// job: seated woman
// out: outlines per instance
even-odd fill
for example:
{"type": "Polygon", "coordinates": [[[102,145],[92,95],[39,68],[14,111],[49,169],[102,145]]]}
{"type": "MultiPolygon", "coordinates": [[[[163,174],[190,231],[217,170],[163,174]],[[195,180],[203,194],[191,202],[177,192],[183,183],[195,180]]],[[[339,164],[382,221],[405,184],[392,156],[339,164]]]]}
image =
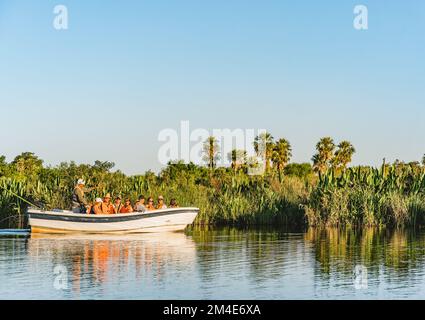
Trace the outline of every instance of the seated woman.
{"type": "Polygon", "coordinates": [[[143,195],[140,195],[138,200],[135,204],[134,207],[134,211],[140,212],[144,212],[146,211],[145,198],[143,195]]]}
{"type": "Polygon", "coordinates": [[[156,209],[166,209],[167,207],[164,202],[164,199],[162,195],[161,194],[158,198],[158,203],[156,207],[156,209]]]}
{"type": "Polygon", "coordinates": [[[177,208],[179,207],[176,201],[176,199],[172,198],[174,199],[171,199],[169,207],[172,208],[177,208]]]}
{"type": "Polygon", "coordinates": [[[101,198],[96,198],[95,203],[96,204],[93,204],[90,210],[90,214],[103,214],[102,209],[102,202],[103,202],[101,198]]]}
{"type": "Polygon", "coordinates": [[[131,213],[133,212],[133,208],[131,204],[131,200],[129,198],[125,199],[125,201],[124,206],[121,207],[123,208],[121,208],[119,213],[131,213]]]}
{"type": "Polygon", "coordinates": [[[152,197],[149,197],[147,203],[146,208],[148,211],[152,211],[155,210],[154,202],[152,197]]]}

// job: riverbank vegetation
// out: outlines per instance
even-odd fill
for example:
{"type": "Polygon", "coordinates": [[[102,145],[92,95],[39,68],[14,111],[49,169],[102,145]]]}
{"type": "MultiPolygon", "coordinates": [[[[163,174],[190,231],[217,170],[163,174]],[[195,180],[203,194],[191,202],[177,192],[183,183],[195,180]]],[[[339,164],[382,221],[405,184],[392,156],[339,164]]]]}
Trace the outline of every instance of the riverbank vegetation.
{"type": "Polygon", "coordinates": [[[179,161],[171,162],[157,174],[149,171],[142,175],[128,176],[119,171],[113,171],[114,163],[97,161],[92,165],[69,162],[53,167],[43,165],[43,161],[32,153],[23,153],[8,163],[4,157],[0,157],[0,225],[4,227],[23,227],[25,223],[24,214],[27,204],[14,195],[14,193],[44,208],[70,208],[71,194],[77,179],[84,178],[89,186],[95,187],[87,197],[92,200],[109,192],[114,196],[119,195],[135,200],[139,195],[154,196],[162,195],[167,199],[175,198],[181,206],[196,206],[201,209],[196,224],[237,225],[316,225],[389,226],[420,225],[425,223],[425,161],[408,163],[397,161],[392,164],[383,163],[380,168],[366,167],[349,167],[355,150],[350,142],[344,140],[336,145],[331,137],[322,138],[316,145],[316,152],[312,158],[312,163],[299,164],[290,162],[292,148],[286,139],[274,139],[269,133],[258,136],[254,141],[254,148],[260,158],[248,158],[245,150],[234,150],[227,155],[231,165],[227,167],[216,167],[220,156],[218,141],[213,137],[206,139],[204,151],[205,167],[179,161]]]}

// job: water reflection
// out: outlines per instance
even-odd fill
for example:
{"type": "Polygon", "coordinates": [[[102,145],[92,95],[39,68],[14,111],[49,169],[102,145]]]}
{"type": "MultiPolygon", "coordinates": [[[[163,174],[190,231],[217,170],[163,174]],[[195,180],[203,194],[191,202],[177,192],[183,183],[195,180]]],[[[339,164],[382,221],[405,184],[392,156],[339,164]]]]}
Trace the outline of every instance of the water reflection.
{"type": "Polygon", "coordinates": [[[230,273],[239,274],[242,267],[254,281],[259,280],[266,279],[272,276],[280,274],[284,269],[288,272],[290,268],[303,260],[306,256],[307,252],[305,247],[302,233],[287,233],[282,231],[270,230],[240,230],[232,228],[226,228],[219,230],[198,230],[193,232],[193,239],[197,243],[200,273],[204,277],[214,277],[214,267],[225,269],[230,273]]]}
{"type": "Polygon", "coordinates": [[[423,231],[402,229],[394,230],[370,228],[361,230],[328,228],[320,229],[311,228],[307,230],[295,232],[265,230],[243,231],[227,228],[218,231],[202,230],[195,231],[193,237],[203,250],[198,251],[200,276],[207,282],[215,278],[218,270],[237,281],[243,281],[247,278],[253,291],[240,293],[240,297],[247,298],[374,298],[395,297],[393,298],[425,297],[424,267],[425,257],[425,235],[423,231]],[[356,266],[364,267],[367,273],[367,287],[360,291],[354,287],[356,266]]]}
{"type": "MultiPolygon", "coordinates": [[[[111,293],[104,290],[108,288],[108,282],[115,286],[119,283],[131,284],[132,282],[141,284],[145,279],[152,279],[159,284],[167,275],[167,270],[181,269],[194,263],[195,255],[195,249],[194,242],[184,234],[178,233],[167,233],[165,234],[131,235],[61,235],[42,235],[34,234],[28,241],[28,263],[32,266],[40,266],[40,260],[48,256],[52,266],[65,266],[70,276],[72,285],[70,297],[79,298],[82,291],[96,288],[100,290],[95,297],[104,294],[108,295],[111,293]]],[[[126,295],[132,295],[129,291],[126,295]]]]}
{"type": "Polygon", "coordinates": [[[313,244],[316,263],[316,275],[321,278],[321,285],[329,283],[337,277],[349,276],[353,271],[356,265],[361,265],[367,267],[370,288],[376,291],[395,288],[400,293],[400,297],[407,297],[411,294],[422,293],[424,288],[425,233],[419,230],[409,229],[390,230],[373,228],[360,230],[347,229],[341,230],[329,228],[320,230],[311,228],[305,233],[305,240],[313,244]]]}
{"type": "Polygon", "coordinates": [[[425,232],[418,230],[400,230],[366,229],[358,231],[351,229],[313,229],[293,231],[270,229],[243,230],[232,228],[211,229],[202,227],[186,233],[172,233],[135,235],[47,236],[33,235],[29,238],[0,238],[0,298],[117,299],[298,299],[393,298],[425,298],[425,232]],[[353,273],[357,266],[364,266],[367,271],[367,286],[361,290],[354,288],[353,273]],[[67,272],[67,288],[59,290],[53,286],[58,275],[53,272],[57,266],[63,266],[67,272]]]}

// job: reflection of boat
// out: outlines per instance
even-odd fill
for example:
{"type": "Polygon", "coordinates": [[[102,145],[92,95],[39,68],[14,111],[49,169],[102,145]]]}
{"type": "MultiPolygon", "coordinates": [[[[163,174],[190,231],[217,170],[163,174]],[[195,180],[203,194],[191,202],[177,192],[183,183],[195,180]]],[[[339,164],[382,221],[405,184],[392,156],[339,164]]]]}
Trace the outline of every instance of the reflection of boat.
{"type": "Polygon", "coordinates": [[[176,245],[179,241],[184,242],[188,241],[193,242],[184,232],[165,232],[167,233],[162,233],[142,234],[138,233],[116,234],[94,233],[95,234],[85,233],[63,233],[59,234],[51,233],[53,234],[43,233],[31,233],[30,239],[45,240],[51,240],[82,241],[143,241],[144,243],[148,243],[152,242],[156,243],[161,242],[172,245],[176,245]]]}
{"type": "Polygon", "coordinates": [[[67,233],[59,234],[37,233],[33,233],[30,235],[30,239],[35,240],[55,240],[56,245],[57,244],[61,243],[61,240],[65,240],[63,243],[65,247],[67,243],[75,242],[75,243],[107,241],[110,242],[118,242],[122,243],[126,242],[131,243],[138,243],[146,245],[150,245],[180,248],[184,250],[188,244],[192,250],[194,243],[192,239],[187,236],[184,232],[166,232],[164,233],[152,233],[148,234],[138,233],[116,234],[110,234],[100,233],[96,234],[80,233],[67,233]]]}
{"type": "Polygon", "coordinates": [[[44,211],[33,209],[28,210],[29,223],[32,233],[67,233],[71,232],[94,233],[132,233],[172,231],[183,230],[187,225],[192,224],[199,211],[199,208],[170,208],[168,209],[162,209],[144,213],[113,214],[109,215],[100,215],[78,214],[67,211],[44,211]]]}
{"type": "MultiPolygon", "coordinates": [[[[194,265],[196,258],[196,246],[192,238],[181,232],[162,232],[164,233],[102,234],[72,233],[62,234],[53,234],[33,233],[28,240],[27,245],[29,259],[30,273],[37,274],[41,272],[39,268],[46,265],[54,267],[62,267],[62,275],[72,291],[72,298],[94,299],[101,298],[127,299],[132,298],[148,298],[155,294],[147,289],[148,284],[161,285],[161,281],[174,281],[178,276],[179,270],[188,270],[194,265]],[[130,287],[135,290],[129,291],[121,289],[130,287]]],[[[53,282],[58,275],[47,271],[46,277],[53,282]]]]}
{"type": "Polygon", "coordinates": [[[164,255],[179,255],[187,261],[191,261],[194,257],[195,250],[194,241],[183,232],[165,232],[163,233],[153,233],[145,234],[141,233],[125,234],[101,234],[71,233],[62,234],[32,233],[30,236],[30,242],[34,245],[44,243],[46,251],[49,248],[56,248],[59,252],[72,251],[79,251],[82,244],[105,244],[113,246],[120,244],[128,249],[132,248],[148,250],[158,249],[164,255]]]}

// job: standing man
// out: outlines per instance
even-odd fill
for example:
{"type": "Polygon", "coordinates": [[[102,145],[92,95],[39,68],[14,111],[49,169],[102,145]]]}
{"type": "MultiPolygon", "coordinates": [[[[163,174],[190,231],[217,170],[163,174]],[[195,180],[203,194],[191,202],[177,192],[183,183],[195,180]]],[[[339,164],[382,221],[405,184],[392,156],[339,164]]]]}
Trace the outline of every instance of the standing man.
{"type": "Polygon", "coordinates": [[[91,191],[91,189],[89,189],[85,188],[85,182],[83,179],[79,179],[74,189],[72,199],[72,211],[75,213],[87,213],[88,207],[89,209],[89,204],[85,196],[85,193],[91,191]]]}

